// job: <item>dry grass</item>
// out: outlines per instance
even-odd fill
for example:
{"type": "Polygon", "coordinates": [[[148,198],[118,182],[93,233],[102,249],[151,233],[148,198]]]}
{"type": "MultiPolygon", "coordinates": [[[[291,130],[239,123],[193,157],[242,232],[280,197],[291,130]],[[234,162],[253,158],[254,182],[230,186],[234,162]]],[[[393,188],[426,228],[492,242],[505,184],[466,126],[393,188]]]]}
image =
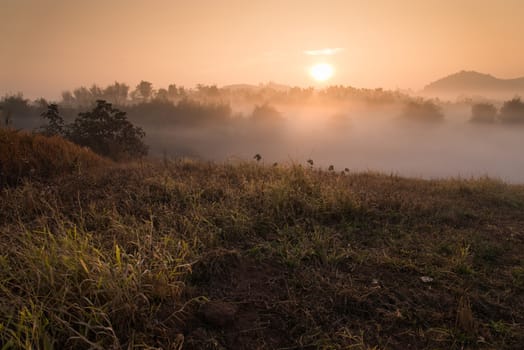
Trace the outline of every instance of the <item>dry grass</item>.
{"type": "Polygon", "coordinates": [[[0,199],[0,342],[8,348],[57,349],[67,348],[262,349],[450,349],[476,348],[519,349],[524,341],[524,188],[488,179],[425,181],[369,173],[342,175],[294,165],[266,167],[254,163],[214,164],[182,160],[106,167],[103,172],[86,171],[80,176],[60,176],[46,182],[30,181],[3,190],[0,199]]]}
{"type": "Polygon", "coordinates": [[[108,161],[102,158],[85,148],[80,147],[57,136],[49,137],[39,134],[33,134],[23,131],[17,131],[0,127],[0,188],[19,183],[25,179],[37,179],[41,180],[62,175],[86,171],[94,167],[107,165],[108,161]]]}

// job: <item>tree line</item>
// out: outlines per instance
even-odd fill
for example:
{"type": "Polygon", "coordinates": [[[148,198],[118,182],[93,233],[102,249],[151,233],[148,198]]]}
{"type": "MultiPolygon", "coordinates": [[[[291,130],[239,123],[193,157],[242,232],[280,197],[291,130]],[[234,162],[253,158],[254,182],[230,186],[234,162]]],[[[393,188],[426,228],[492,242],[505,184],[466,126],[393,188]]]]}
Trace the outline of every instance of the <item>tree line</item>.
{"type": "Polygon", "coordinates": [[[493,103],[477,103],[472,105],[471,112],[471,122],[489,124],[501,123],[510,124],[524,124],[524,104],[520,97],[514,97],[513,99],[505,101],[499,109],[493,103]]]}
{"type": "MultiPolygon", "coordinates": [[[[277,123],[283,119],[275,117],[278,113],[275,106],[297,103],[307,104],[311,100],[327,102],[331,105],[340,105],[365,102],[368,106],[397,105],[403,106],[400,117],[404,120],[426,122],[441,122],[445,120],[442,108],[443,104],[439,101],[408,96],[398,91],[385,91],[381,89],[358,89],[346,86],[331,86],[321,90],[314,90],[310,88],[288,88],[270,83],[256,87],[243,85],[218,88],[213,85],[198,85],[193,89],[186,89],[171,83],[167,89],[155,89],[150,82],[142,81],[131,91],[129,86],[123,83],[116,82],[103,88],[94,85],[90,88],[81,87],[64,93],[61,100],[53,103],[60,106],[60,114],[66,123],[73,123],[78,114],[97,105],[97,101],[105,101],[113,106],[126,111],[128,119],[133,123],[148,130],[157,127],[170,127],[235,126],[238,121],[249,122],[261,126],[260,122],[265,123],[277,123]],[[252,109],[249,113],[233,111],[232,106],[247,106],[252,109]]],[[[46,110],[49,102],[42,98],[30,102],[21,93],[0,98],[0,123],[22,129],[35,129],[41,125],[41,113],[46,110]]],[[[492,103],[478,103],[468,102],[471,106],[471,121],[477,123],[524,124],[524,103],[517,97],[503,103],[499,109],[492,103]]]]}
{"type": "Polygon", "coordinates": [[[186,88],[172,83],[166,88],[155,88],[151,82],[143,80],[133,88],[124,83],[116,82],[105,87],[101,87],[95,84],[90,87],[79,87],[72,90],[67,90],[62,93],[60,105],[71,107],[86,106],[92,105],[97,100],[105,100],[117,106],[132,105],[154,102],[177,102],[188,99],[203,102],[226,103],[243,103],[260,104],[269,101],[278,104],[286,104],[303,103],[310,100],[325,101],[359,100],[375,104],[384,104],[410,100],[409,95],[400,91],[391,91],[380,89],[361,89],[343,85],[330,86],[320,90],[316,90],[311,87],[306,88],[285,86],[272,83],[253,85],[232,85],[219,88],[215,85],[197,84],[195,88],[186,88]]]}

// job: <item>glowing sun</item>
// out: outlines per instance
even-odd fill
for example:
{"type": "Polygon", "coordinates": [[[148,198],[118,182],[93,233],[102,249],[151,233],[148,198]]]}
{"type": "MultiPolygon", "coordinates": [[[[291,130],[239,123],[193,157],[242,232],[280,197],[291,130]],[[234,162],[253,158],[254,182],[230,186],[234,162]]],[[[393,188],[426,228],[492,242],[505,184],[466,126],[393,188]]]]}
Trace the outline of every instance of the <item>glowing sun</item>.
{"type": "Polygon", "coordinates": [[[332,77],[334,72],[332,65],[325,63],[320,63],[315,65],[310,68],[310,74],[315,80],[320,82],[325,81],[332,77]]]}

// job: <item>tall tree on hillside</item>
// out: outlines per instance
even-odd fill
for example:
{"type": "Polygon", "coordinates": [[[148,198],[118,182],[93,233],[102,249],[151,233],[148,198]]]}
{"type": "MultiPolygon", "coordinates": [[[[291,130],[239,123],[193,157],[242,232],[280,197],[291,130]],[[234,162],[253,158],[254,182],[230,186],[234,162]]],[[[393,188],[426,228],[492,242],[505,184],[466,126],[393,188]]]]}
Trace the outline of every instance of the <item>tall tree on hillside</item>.
{"type": "Polygon", "coordinates": [[[126,112],[113,108],[111,104],[103,100],[98,100],[94,109],[88,112],[83,113],[79,113],[79,116],[69,128],[68,137],[74,142],[80,145],[88,147],[97,153],[111,158],[115,160],[121,160],[143,156],[147,154],[148,149],[143,140],[145,133],[140,127],[135,127],[132,123],[127,120],[126,112]]]}
{"type": "Polygon", "coordinates": [[[49,104],[46,111],[42,112],[41,115],[43,118],[47,120],[48,124],[42,127],[44,134],[48,136],[54,136],[56,135],[61,136],[65,136],[65,130],[64,121],[62,117],[61,117],[59,113],[57,104],[49,104]]]}

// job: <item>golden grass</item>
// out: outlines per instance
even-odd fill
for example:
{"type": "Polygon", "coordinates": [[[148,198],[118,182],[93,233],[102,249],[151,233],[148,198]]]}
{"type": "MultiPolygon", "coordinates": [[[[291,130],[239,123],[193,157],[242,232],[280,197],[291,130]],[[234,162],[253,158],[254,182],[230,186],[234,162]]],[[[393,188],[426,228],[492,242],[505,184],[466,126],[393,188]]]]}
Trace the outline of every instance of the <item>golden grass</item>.
{"type": "Polygon", "coordinates": [[[33,134],[23,131],[17,131],[12,129],[0,128],[0,187],[19,183],[25,179],[37,179],[41,180],[63,175],[82,172],[94,167],[106,165],[110,162],[85,148],[76,145],[58,136],[49,137],[39,134],[33,134]]]}
{"type": "Polygon", "coordinates": [[[217,164],[180,160],[161,163],[149,162],[104,167],[102,171],[84,171],[81,176],[58,176],[45,182],[30,180],[0,191],[0,343],[11,349],[204,349],[519,349],[524,341],[524,188],[486,179],[424,181],[370,173],[342,175],[292,164],[269,168],[255,163],[217,164]]]}

